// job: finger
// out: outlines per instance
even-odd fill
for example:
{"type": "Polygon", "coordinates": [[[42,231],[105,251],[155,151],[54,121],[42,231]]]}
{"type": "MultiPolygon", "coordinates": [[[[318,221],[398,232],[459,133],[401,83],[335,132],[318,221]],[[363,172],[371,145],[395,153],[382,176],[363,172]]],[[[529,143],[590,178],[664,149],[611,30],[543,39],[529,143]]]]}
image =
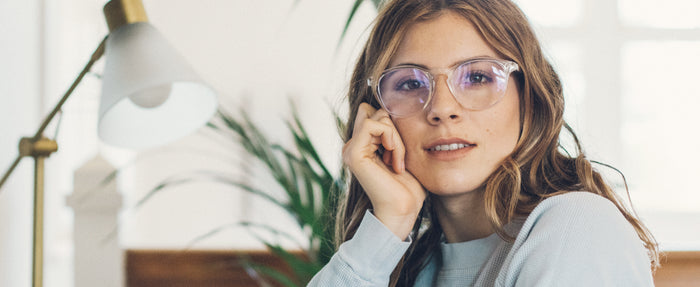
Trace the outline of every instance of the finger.
{"type": "MultiPolygon", "coordinates": [[[[381,146],[386,150],[387,146],[391,144],[392,133],[394,133],[394,129],[386,124],[368,119],[354,132],[354,136],[348,143],[352,142],[353,148],[348,147],[348,149],[353,149],[364,157],[370,156],[371,154],[376,152],[381,146]]],[[[389,151],[385,151],[383,152],[388,153],[389,151]]]]}
{"type": "Polygon", "coordinates": [[[390,115],[389,114],[385,109],[381,108],[382,109],[375,110],[371,116],[369,117],[372,118],[374,120],[379,121],[384,118],[386,118],[390,119],[390,115]]]}
{"type": "Polygon", "coordinates": [[[357,119],[362,121],[361,122],[357,121],[355,125],[359,131],[364,130],[370,132],[371,136],[377,137],[373,143],[385,145],[383,146],[390,150],[393,139],[392,133],[386,131],[394,130],[395,128],[389,117],[389,114],[383,109],[375,109],[368,104],[362,103],[358,113],[357,119]],[[381,139],[381,142],[374,142],[378,139],[381,139]]]}
{"type": "Polygon", "coordinates": [[[363,125],[362,129],[371,136],[370,143],[377,145],[381,145],[385,150],[390,151],[396,148],[394,139],[397,133],[393,125],[388,125],[385,123],[369,120],[367,120],[363,125]]]}
{"type": "Polygon", "coordinates": [[[392,131],[391,133],[384,137],[382,137],[382,145],[388,150],[394,150],[396,147],[396,141],[395,139],[398,134],[396,130],[396,128],[390,118],[388,116],[386,117],[382,117],[377,119],[378,122],[386,126],[392,131]]]}
{"type": "Polygon", "coordinates": [[[376,111],[372,106],[367,103],[361,103],[359,107],[358,106],[358,110],[353,127],[353,135],[360,129],[365,120],[371,117],[376,111]]]}
{"type": "MultiPolygon", "coordinates": [[[[395,172],[400,173],[405,170],[405,147],[403,143],[399,133],[392,121],[389,117],[385,117],[380,119],[379,121],[389,126],[391,126],[392,130],[391,143],[392,148],[387,148],[387,153],[391,152],[392,156],[391,157],[392,161],[391,164],[395,172]]],[[[391,165],[388,162],[387,165],[391,165]]]]}
{"type": "Polygon", "coordinates": [[[382,159],[385,165],[387,166],[391,166],[392,164],[392,152],[386,151],[382,154],[382,159]]]}
{"type": "Polygon", "coordinates": [[[378,109],[370,118],[370,119],[381,123],[385,125],[393,131],[392,133],[388,134],[382,138],[382,145],[388,150],[394,150],[396,147],[396,141],[395,139],[397,135],[396,128],[393,123],[387,111],[383,109],[378,109]]]}
{"type": "Polygon", "coordinates": [[[393,161],[393,165],[395,172],[400,174],[401,173],[405,171],[405,147],[400,137],[396,131],[396,137],[395,137],[398,141],[398,142],[395,149],[391,151],[393,161]]]}
{"type": "MultiPolygon", "coordinates": [[[[371,153],[375,153],[384,162],[386,166],[391,166],[395,172],[400,173],[403,169],[404,161],[403,157],[404,153],[404,147],[402,146],[396,151],[398,145],[402,145],[400,137],[386,110],[382,109],[377,110],[368,104],[364,103],[358,108],[358,113],[356,117],[355,129],[353,132],[353,142],[359,147],[365,147],[358,150],[360,154],[352,153],[364,157],[370,156],[371,153]],[[381,152],[376,151],[381,150],[381,152]]],[[[350,153],[347,153],[349,160],[353,158],[350,153]]]]}

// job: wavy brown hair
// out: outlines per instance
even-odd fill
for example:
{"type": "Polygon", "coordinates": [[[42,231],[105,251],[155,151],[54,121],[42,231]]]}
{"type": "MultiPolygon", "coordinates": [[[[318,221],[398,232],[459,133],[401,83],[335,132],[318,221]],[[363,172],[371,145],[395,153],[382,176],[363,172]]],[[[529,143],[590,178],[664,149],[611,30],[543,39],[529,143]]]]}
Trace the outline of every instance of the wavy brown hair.
{"type": "MultiPolygon", "coordinates": [[[[514,219],[527,217],[540,202],[549,197],[572,191],[585,191],[597,194],[612,201],[635,230],[647,249],[652,268],[657,268],[659,254],[656,241],[641,221],[630,211],[584,155],[576,135],[563,119],[564,97],[559,77],[543,53],[536,37],[526,17],[516,5],[509,0],[395,0],[386,2],[381,8],[374,27],[354,69],[348,93],[350,112],[345,132],[345,143],[352,137],[355,118],[361,103],[366,102],[380,109],[366,80],[371,77],[377,78],[388,66],[410,24],[433,19],[448,11],[458,14],[471,22],[487,43],[503,58],[517,63],[521,70],[514,74],[519,91],[520,103],[520,137],[513,151],[483,183],[485,208],[489,221],[498,234],[506,240],[513,240],[513,235],[506,232],[503,227],[514,219]],[[563,127],[573,139],[576,149],[572,155],[562,147],[559,139],[563,127]]],[[[414,241],[392,275],[392,285],[412,286],[418,274],[438,248],[442,232],[431,205],[431,199],[428,195],[414,228],[414,241]]],[[[371,209],[371,202],[355,177],[350,174],[349,188],[339,208],[337,218],[337,245],[353,237],[366,210],[371,209]]]]}

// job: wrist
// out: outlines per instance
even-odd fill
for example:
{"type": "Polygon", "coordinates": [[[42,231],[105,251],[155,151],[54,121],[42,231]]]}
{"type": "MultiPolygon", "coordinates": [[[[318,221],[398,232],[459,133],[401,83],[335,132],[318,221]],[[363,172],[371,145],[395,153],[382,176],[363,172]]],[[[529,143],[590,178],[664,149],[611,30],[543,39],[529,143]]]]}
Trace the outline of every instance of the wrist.
{"type": "Polygon", "coordinates": [[[403,240],[406,240],[412,230],[418,215],[419,211],[401,214],[384,212],[381,210],[374,210],[373,213],[376,218],[388,229],[398,237],[403,240]]]}

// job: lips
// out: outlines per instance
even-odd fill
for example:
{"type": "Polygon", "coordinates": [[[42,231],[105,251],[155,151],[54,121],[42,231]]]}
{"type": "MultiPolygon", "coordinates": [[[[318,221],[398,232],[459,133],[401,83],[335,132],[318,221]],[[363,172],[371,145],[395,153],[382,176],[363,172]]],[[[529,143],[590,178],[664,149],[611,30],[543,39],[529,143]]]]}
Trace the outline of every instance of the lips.
{"type": "Polygon", "coordinates": [[[441,139],[431,143],[424,149],[430,152],[450,151],[454,151],[462,149],[476,146],[476,144],[467,141],[462,139],[455,138],[451,139],[441,139]]]}

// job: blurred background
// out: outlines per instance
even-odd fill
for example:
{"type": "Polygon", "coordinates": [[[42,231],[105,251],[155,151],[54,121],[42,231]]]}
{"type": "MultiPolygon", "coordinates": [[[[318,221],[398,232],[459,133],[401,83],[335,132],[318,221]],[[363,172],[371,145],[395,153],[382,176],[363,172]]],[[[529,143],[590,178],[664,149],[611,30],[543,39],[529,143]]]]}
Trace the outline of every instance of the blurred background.
{"type": "MultiPolygon", "coordinates": [[[[519,5],[531,19],[549,57],[562,76],[567,100],[566,118],[579,135],[590,158],[618,167],[626,176],[631,199],[642,220],[647,223],[664,250],[700,250],[700,189],[695,181],[700,175],[700,135],[697,127],[700,122],[700,86],[698,82],[700,54],[700,2],[693,0],[667,0],[663,6],[652,0],[518,0],[519,5]]],[[[338,42],[354,0],[236,0],[142,0],[150,20],[218,93],[221,106],[232,112],[244,107],[259,126],[283,144],[292,142],[283,121],[290,117],[290,98],[296,105],[305,127],[327,165],[337,171],[341,145],[333,113],[346,116],[344,96],[352,67],[377,11],[369,2],[361,5],[342,42],[338,42]]],[[[119,170],[118,180],[124,201],[119,221],[114,227],[123,249],[153,248],[184,249],[197,237],[223,225],[243,220],[270,224],[302,237],[282,211],[245,193],[220,184],[203,182],[178,186],[154,196],[138,209],[134,206],[153,186],[175,174],[200,169],[213,169],[243,175],[245,153],[204,129],[165,147],[136,151],[115,148],[98,142],[96,130],[102,59],[76,90],[63,109],[61,120],[53,122],[46,135],[55,136],[60,148],[46,163],[45,287],[73,286],[73,212],[66,204],[66,198],[73,190],[73,172],[98,153],[119,170]]],[[[80,71],[99,42],[108,32],[101,9],[107,1],[87,0],[1,0],[0,7],[0,166],[3,173],[17,154],[18,138],[31,135],[80,71]]],[[[29,286],[31,269],[32,161],[25,159],[0,193],[0,286],[29,286]]],[[[231,227],[190,247],[197,249],[263,249],[262,245],[247,233],[231,227]]],[[[620,176],[601,167],[620,191],[626,197],[620,176]]]]}

